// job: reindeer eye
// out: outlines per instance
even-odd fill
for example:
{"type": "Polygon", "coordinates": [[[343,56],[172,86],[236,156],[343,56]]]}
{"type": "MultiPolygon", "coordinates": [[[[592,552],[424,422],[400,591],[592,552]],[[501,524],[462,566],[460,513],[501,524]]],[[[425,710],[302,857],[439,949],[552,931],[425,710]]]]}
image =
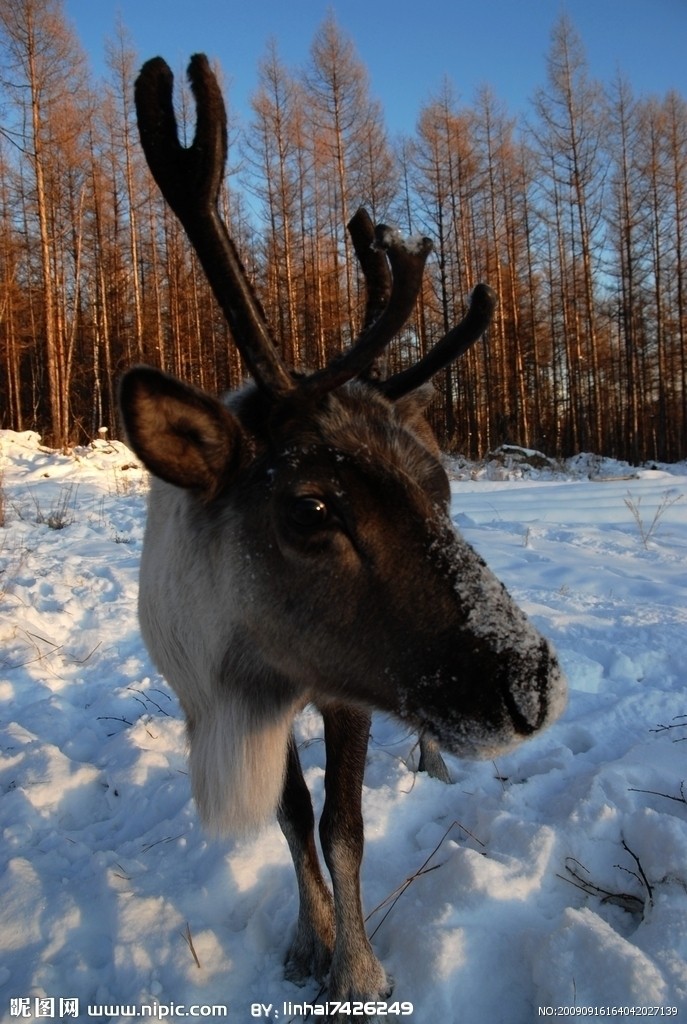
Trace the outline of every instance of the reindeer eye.
{"type": "Polygon", "coordinates": [[[321,498],[311,495],[306,495],[293,499],[288,511],[291,522],[299,528],[311,530],[319,528],[325,525],[329,518],[329,509],[321,498]]]}

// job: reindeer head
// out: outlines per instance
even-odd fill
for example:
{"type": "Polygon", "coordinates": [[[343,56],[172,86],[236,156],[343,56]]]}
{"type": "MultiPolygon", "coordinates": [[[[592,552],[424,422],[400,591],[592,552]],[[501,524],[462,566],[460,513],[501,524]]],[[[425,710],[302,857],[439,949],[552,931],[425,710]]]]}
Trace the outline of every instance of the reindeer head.
{"type": "Polygon", "coordinates": [[[204,56],[194,56],[188,70],[197,105],[197,131],[189,149],[180,147],[172,105],[172,74],[162,59],[149,60],[138,78],[136,96],[141,139],[152,172],[194,246],[255,383],[221,401],[147,366],[130,369],[121,384],[121,408],[131,446],[159,481],[153,489],[148,534],[148,584],[147,642],[163,671],[179,691],[190,721],[200,714],[202,701],[173,678],[176,668],[168,647],[191,648],[206,661],[197,686],[248,689],[269,678],[272,703],[346,701],[383,709],[431,732],[454,753],[485,757],[528,736],[554,719],[563,707],[565,688],[554,654],[471,547],[456,533],[449,516],[449,483],[423,412],[431,391],[426,382],[484,333],[496,301],[484,284],[474,290],[467,316],[413,367],[381,381],[371,368],[408,317],[417,297],[430,242],[407,243],[360,211],[349,226],[368,286],[367,322],[357,343],[327,366],[298,377],[281,360],[260,306],[218,212],[217,200],[226,154],[226,121],[221,92],[204,56]],[[161,602],[175,602],[176,619],[163,638],[161,602]],[[159,566],[166,559],[179,564],[174,579],[159,566]]]}

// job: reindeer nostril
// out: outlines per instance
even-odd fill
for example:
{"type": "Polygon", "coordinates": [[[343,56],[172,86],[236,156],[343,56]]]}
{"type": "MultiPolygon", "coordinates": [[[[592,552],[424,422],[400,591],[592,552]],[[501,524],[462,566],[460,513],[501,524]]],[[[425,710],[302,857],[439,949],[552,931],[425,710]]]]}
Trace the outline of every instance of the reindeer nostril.
{"type": "Polygon", "coordinates": [[[504,701],[514,727],[520,735],[529,736],[543,727],[549,715],[550,703],[549,694],[556,689],[561,676],[557,662],[545,640],[541,639],[535,659],[526,658],[509,680],[504,693],[504,701]]]}
{"type": "Polygon", "coordinates": [[[512,690],[507,690],[504,696],[505,703],[513,725],[517,733],[523,736],[528,736],[534,733],[542,726],[546,716],[544,702],[529,692],[525,700],[521,699],[522,695],[512,690]]]}

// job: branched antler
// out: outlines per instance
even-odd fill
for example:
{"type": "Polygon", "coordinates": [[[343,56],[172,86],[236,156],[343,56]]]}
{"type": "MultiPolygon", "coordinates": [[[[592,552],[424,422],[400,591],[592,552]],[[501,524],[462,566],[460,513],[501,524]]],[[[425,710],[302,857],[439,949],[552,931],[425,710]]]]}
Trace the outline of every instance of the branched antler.
{"type": "Polygon", "coordinates": [[[425,263],[432,248],[431,240],[424,238],[416,245],[410,247],[398,233],[384,225],[378,225],[375,229],[375,246],[386,254],[393,274],[391,293],[387,304],[379,316],[365,328],[352,348],[306,379],[301,386],[306,393],[311,394],[329,392],[354,377],[364,373],[404,325],[413,309],[421,286],[425,263]]]}
{"type": "MultiPolygon", "coordinates": [[[[135,96],[141,142],[150,168],[160,190],[186,230],[248,368],[260,388],[274,397],[297,393],[313,400],[357,376],[369,378],[376,360],[407,321],[413,309],[421,287],[425,263],[433,245],[427,237],[409,244],[395,231],[381,224],[374,228],[365,210],[358,211],[348,226],[365,278],[368,292],[364,328],[353,346],[326,366],[297,381],[276,348],[263,308],[247,275],[217,206],[227,153],[227,127],[225,107],[219,85],[204,54],[192,56],[187,72],[197,107],[196,130],[190,147],[181,146],[172,102],[173,75],[165,61],[158,57],[145,63],[136,83],[135,96]]],[[[392,400],[419,386],[463,353],[487,328],[496,304],[495,294],[484,284],[474,290],[467,316],[414,366],[376,385],[392,400]]]]}
{"type": "Polygon", "coordinates": [[[369,327],[381,314],[389,302],[392,286],[392,280],[388,262],[383,250],[375,245],[375,227],[366,209],[361,206],[349,222],[348,229],[356,256],[363,272],[366,288],[366,306],[363,329],[369,327]]]}
{"type": "Polygon", "coordinates": [[[135,97],[141,142],[151,171],[163,195],[185,229],[232,331],[236,343],[256,383],[270,393],[286,393],[294,389],[294,381],[275,346],[261,306],[219,212],[217,204],[227,153],[226,113],[221,91],[205,55],[194,55],[189,63],[188,74],[197,107],[196,131],[190,148],[181,147],[172,103],[173,75],[165,61],[158,57],[146,62],[136,82],[135,97]]]}
{"type": "Polygon", "coordinates": [[[380,386],[387,397],[393,400],[420,386],[463,354],[473,343],[477,341],[488,327],[497,304],[496,294],[488,285],[478,284],[473,291],[466,316],[458,324],[433,346],[427,354],[414,365],[383,382],[380,386]]]}

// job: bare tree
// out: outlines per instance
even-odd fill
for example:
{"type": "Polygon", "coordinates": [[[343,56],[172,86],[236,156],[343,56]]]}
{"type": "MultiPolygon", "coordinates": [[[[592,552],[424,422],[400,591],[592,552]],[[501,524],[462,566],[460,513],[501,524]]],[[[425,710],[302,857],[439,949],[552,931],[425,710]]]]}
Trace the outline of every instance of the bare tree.
{"type": "Polygon", "coordinates": [[[1,0],[0,5],[0,30],[5,49],[3,76],[5,92],[12,102],[14,119],[8,132],[14,145],[20,149],[33,178],[33,209],[30,214],[35,220],[40,259],[42,297],[41,330],[44,340],[44,364],[46,373],[51,440],[60,445],[68,443],[71,426],[69,400],[73,339],[67,336],[64,308],[60,308],[61,268],[57,259],[60,243],[59,200],[55,190],[66,185],[68,215],[80,217],[79,202],[75,209],[75,179],[80,159],[73,150],[84,127],[84,108],[78,109],[85,96],[85,74],[83,58],[64,16],[60,0],[1,0]]]}
{"type": "Polygon", "coordinates": [[[140,258],[139,253],[138,206],[141,192],[141,172],[136,166],[137,159],[134,153],[137,132],[133,110],[133,85],[138,59],[127,30],[118,15],[114,35],[106,44],[107,62],[111,77],[111,94],[113,99],[115,116],[110,137],[122,182],[123,216],[128,264],[127,277],[132,306],[132,354],[135,359],[142,360],[144,351],[144,337],[140,258]]]}
{"type": "Polygon", "coordinates": [[[581,42],[567,16],[562,16],[555,26],[548,61],[548,88],[537,91],[534,104],[538,120],[533,132],[543,177],[543,199],[553,215],[551,225],[556,232],[561,293],[568,358],[568,384],[571,395],[572,430],[571,439],[573,446],[601,448],[600,414],[604,399],[596,392],[599,385],[599,337],[595,288],[604,179],[600,151],[602,138],[601,97],[599,87],[588,78],[586,62],[581,42]]]}
{"type": "Polygon", "coordinates": [[[624,355],[619,363],[616,393],[623,398],[617,405],[617,427],[630,457],[636,460],[643,447],[642,431],[643,425],[640,416],[641,395],[640,354],[645,342],[645,300],[647,284],[647,249],[643,237],[647,194],[638,163],[641,140],[638,108],[627,81],[617,78],[608,103],[608,127],[606,142],[613,169],[610,177],[609,202],[607,209],[607,221],[613,253],[610,269],[617,282],[618,294],[617,305],[618,333],[624,355]]]}
{"type": "Polygon", "coordinates": [[[293,127],[300,88],[279,59],[276,44],[273,39],[259,68],[260,85],[252,100],[254,116],[247,139],[247,149],[252,161],[253,172],[249,186],[262,201],[267,231],[265,254],[269,278],[265,304],[277,328],[285,358],[294,364],[299,361],[300,342],[297,310],[296,265],[302,271],[302,259],[297,259],[294,226],[297,222],[298,178],[298,164],[295,157],[296,139],[293,127]]]}
{"type": "MultiPolygon", "coordinates": [[[[432,333],[439,336],[463,310],[466,297],[475,281],[477,243],[474,230],[474,200],[477,194],[480,171],[474,140],[474,121],[471,111],[459,108],[451,82],[444,80],[440,93],[423,107],[418,118],[417,133],[409,151],[413,190],[424,228],[434,239],[437,257],[435,279],[435,315],[432,333]]],[[[456,370],[448,367],[441,382],[443,403],[440,433],[455,443],[456,422],[456,370]]],[[[488,445],[489,422],[487,388],[485,392],[485,403],[478,406],[464,403],[463,433],[471,434],[488,445]]],[[[470,352],[460,374],[463,380],[476,370],[477,364],[470,352]]]]}
{"type": "Polygon", "coordinates": [[[357,56],[353,44],[338,27],[333,16],[329,15],[317,31],[311,47],[310,65],[304,77],[313,153],[313,188],[321,191],[320,210],[326,210],[324,233],[329,245],[328,259],[333,264],[330,279],[335,289],[334,306],[342,315],[335,329],[337,349],[353,335],[361,317],[356,309],[355,274],[349,240],[343,227],[358,206],[374,197],[377,206],[390,200],[393,183],[383,178],[383,171],[393,166],[380,108],[370,97],[367,71],[357,56]],[[376,160],[370,160],[371,137],[374,141],[376,160]]]}
{"type": "Polygon", "coordinates": [[[672,228],[667,237],[671,240],[673,293],[672,300],[671,349],[668,355],[666,384],[670,387],[668,422],[670,421],[671,457],[679,458],[681,447],[679,439],[687,436],[687,185],[687,101],[673,90],[665,98],[666,154],[664,166],[669,188],[670,203],[669,224],[672,228]]]}

